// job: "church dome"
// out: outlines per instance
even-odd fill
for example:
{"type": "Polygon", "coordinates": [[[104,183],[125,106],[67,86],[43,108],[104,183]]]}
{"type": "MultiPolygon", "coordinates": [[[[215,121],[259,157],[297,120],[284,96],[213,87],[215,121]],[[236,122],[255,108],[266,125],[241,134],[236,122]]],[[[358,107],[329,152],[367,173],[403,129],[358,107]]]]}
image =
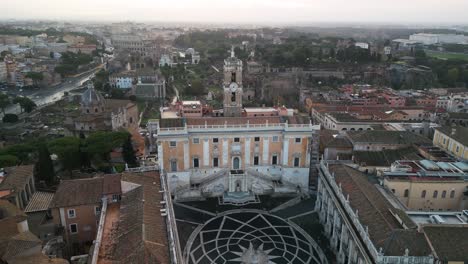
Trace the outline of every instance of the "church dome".
{"type": "Polygon", "coordinates": [[[95,90],[93,84],[90,82],[89,81],[88,88],[82,95],[81,98],[81,105],[85,107],[88,106],[93,106],[97,105],[104,104],[104,98],[99,92],[95,90]]]}

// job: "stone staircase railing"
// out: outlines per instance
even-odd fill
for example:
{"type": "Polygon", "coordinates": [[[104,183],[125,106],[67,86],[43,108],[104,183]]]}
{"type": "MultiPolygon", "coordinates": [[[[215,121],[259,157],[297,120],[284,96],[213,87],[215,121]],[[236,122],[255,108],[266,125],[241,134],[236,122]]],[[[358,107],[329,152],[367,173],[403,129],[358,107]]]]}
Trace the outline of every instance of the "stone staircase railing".
{"type": "MultiPolygon", "coordinates": [[[[275,178],[263,173],[257,171],[253,169],[247,169],[246,171],[247,175],[251,175],[255,177],[263,180],[270,181],[280,180],[275,177],[275,178]]],[[[282,185],[283,186],[287,187],[296,188],[296,185],[292,183],[281,179],[282,185]]],[[[275,186],[276,188],[276,183],[275,186]]]]}
{"type": "MultiPolygon", "coordinates": [[[[227,175],[228,171],[227,169],[223,169],[219,171],[210,175],[209,176],[204,178],[199,182],[197,183],[200,186],[208,184],[218,179],[227,175]]],[[[191,190],[195,189],[199,189],[201,187],[193,188],[192,187],[193,183],[189,183],[175,188],[174,192],[177,196],[177,194],[182,192],[191,190]]]]}

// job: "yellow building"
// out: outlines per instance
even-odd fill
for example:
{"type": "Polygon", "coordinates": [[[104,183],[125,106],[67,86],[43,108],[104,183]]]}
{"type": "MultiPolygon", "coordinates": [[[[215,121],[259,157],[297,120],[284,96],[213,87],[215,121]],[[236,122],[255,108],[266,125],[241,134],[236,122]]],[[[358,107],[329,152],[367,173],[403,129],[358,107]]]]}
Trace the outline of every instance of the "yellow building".
{"type": "Polygon", "coordinates": [[[175,193],[176,199],[195,198],[210,196],[221,196],[226,193],[241,193],[253,195],[257,194],[288,193],[306,191],[309,185],[309,163],[311,158],[310,147],[315,140],[312,135],[321,127],[313,125],[308,117],[295,116],[287,112],[283,115],[271,116],[267,115],[247,117],[246,111],[242,104],[242,62],[236,58],[232,52],[231,57],[225,60],[223,88],[224,93],[223,110],[218,110],[216,115],[197,117],[184,117],[163,118],[171,115],[162,114],[163,119],[153,124],[149,122],[148,127],[155,127],[157,134],[158,158],[161,169],[167,174],[171,190],[175,193]]]}
{"type": "Polygon", "coordinates": [[[438,146],[452,154],[458,158],[464,160],[468,160],[468,128],[459,126],[454,127],[446,127],[436,128],[433,140],[434,145],[438,146]]]}
{"type": "Polygon", "coordinates": [[[435,162],[426,160],[420,161],[398,161],[392,164],[391,171],[384,173],[384,186],[396,196],[399,200],[408,210],[431,211],[460,211],[468,209],[468,184],[466,180],[468,179],[468,164],[460,162],[435,162]]]}

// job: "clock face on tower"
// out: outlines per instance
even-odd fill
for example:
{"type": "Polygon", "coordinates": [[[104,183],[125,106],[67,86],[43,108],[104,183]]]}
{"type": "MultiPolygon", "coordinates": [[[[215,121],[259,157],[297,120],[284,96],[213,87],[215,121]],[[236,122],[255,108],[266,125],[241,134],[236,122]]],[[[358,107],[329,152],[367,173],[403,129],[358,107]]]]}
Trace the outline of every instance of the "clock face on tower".
{"type": "Polygon", "coordinates": [[[233,82],[229,85],[229,90],[230,88],[231,92],[235,92],[237,90],[238,86],[238,84],[234,82],[233,82]]]}

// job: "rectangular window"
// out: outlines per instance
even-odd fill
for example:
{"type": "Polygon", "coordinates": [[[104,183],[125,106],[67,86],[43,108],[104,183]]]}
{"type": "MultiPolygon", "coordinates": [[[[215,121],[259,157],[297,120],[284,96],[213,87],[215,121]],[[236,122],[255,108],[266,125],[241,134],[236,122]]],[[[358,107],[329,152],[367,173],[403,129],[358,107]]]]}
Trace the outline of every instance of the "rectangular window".
{"type": "Polygon", "coordinates": [[[234,142],[240,142],[240,138],[236,137],[235,139],[234,137],[234,142]]]}
{"type": "Polygon", "coordinates": [[[213,167],[218,167],[219,165],[219,159],[217,158],[213,158],[213,167]]]}
{"type": "Polygon", "coordinates": [[[78,231],[77,224],[70,224],[69,226],[69,230],[71,234],[75,234],[79,232],[78,231]]]}
{"type": "Polygon", "coordinates": [[[115,202],[119,201],[120,199],[120,195],[116,194],[112,195],[112,201],[115,202]]]}
{"type": "Polygon", "coordinates": [[[260,140],[260,137],[254,137],[254,141],[257,142],[261,141],[260,140]]]}
{"type": "Polygon", "coordinates": [[[294,160],[294,165],[293,163],[294,167],[299,167],[300,165],[300,158],[299,157],[295,157],[294,160]]]}
{"type": "Polygon", "coordinates": [[[259,165],[259,157],[258,156],[254,156],[254,165],[259,165]]]}
{"type": "Polygon", "coordinates": [[[236,102],[236,94],[237,93],[233,92],[231,94],[231,102],[236,102]]]}
{"type": "Polygon", "coordinates": [[[76,214],[75,209],[69,209],[68,212],[68,218],[75,218],[76,216],[76,214]]]}
{"type": "Polygon", "coordinates": [[[219,139],[217,138],[213,138],[213,143],[218,143],[219,141],[219,139]]]}
{"type": "Polygon", "coordinates": [[[95,215],[100,215],[101,211],[101,207],[99,206],[95,206],[95,215]]]}
{"type": "Polygon", "coordinates": [[[193,167],[195,168],[199,168],[199,159],[198,158],[194,158],[193,161],[193,167]]]}
{"type": "Polygon", "coordinates": [[[272,158],[272,165],[277,165],[278,160],[278,156],[277,155],[273,155],[272,158]]]}
{"type": "Polygon", "coordinates": [[[177,144],[176,141],[170,141],[170,147],[176,147],[177,144]]]}
{"type": "Polygon", "coordinates": [[[199,138],[193,138],[192,142],[193,140],[193,144],[199,144],[199,138]]]}
{"type": "Polygon", "coordinates": [[[170,162],[171,172],[176,172],[177,170],[177,161],[173,160],[170,162]]]}
{"type": "Polygon", "coordinates": [[[272,141],[274,142],[278,142],[279,140],[279,136],[273,136],[272,141]]]}
{"type": "Polygon", "coordinates": [[[295,143],[301,143],[301,138],[295,138],[295,143]]]}

